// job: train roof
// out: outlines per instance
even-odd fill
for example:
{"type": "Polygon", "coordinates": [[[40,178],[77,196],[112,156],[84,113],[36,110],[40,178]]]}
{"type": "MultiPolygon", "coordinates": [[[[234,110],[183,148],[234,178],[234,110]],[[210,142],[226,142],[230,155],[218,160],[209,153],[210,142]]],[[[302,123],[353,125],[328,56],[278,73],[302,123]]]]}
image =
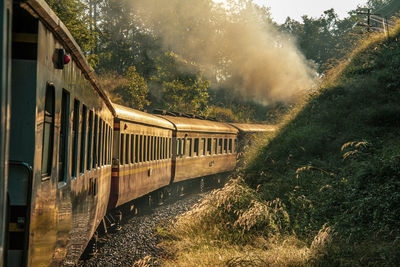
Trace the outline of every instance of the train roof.
{"type": "Polygon", "coordinates": [[[230,123],[233,127],[237,128],[240,132],[247,133],[270,132],[276,130],[276,127],[272,125],[262,124],[253,124],[235,123],[230,123]]]}
{"type": "Polygon", "coordinates": [[[116,113],[116,117],[119,119],[147,125],[170,129],[175,129],[174,125],[170,122],[169,121],[154,115],[140,111],[127,107],[113,103],[114,108],[116,113]]]}
{"type": "Polygon", "coordinates": [[[159,117],[164,118],[173,123],[178,131],[199,132],[220,133],[224,133],[237,134],[239,130],[227,124],[219,122],[207,120],[203,120],[192,118],[182,117],[178,117],[166,115],[158,115],[159,117]]]}
{"type": "Polygon", "coordinates": [[[25,9],[33,16],[43,22],[50,31],[56,36],[57,40],[61,42],[66,50],[70,55],[89,81],[100,96],[105,102],[105,103],[112,113],[115,115],[115,111],[110,100],[106,94],[103,88],[99,82],[95,73],[88,63],[79,46],[76,42],[67,28],[48,5],[44,0],[21,0],[20,3],[21,7],[25,9]]]}

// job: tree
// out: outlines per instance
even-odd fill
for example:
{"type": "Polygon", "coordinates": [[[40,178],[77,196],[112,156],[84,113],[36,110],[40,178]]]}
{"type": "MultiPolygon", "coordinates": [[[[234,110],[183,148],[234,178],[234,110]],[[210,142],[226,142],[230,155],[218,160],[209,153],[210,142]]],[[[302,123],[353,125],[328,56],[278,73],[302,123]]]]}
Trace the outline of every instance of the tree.
{"type": "Polygon", "coordinates": [[[207,108],[208,99],[208,95],[207,90],[209,86],[209,81],[200,79],[195,81],[189,81],[187,84],[183,81],[177,80],[170,82],[163,82],[163,89],[162,89],[165,106],[168,110],[187,113],[204,114],[207,108]]]}
{"type": "Polygon", "coordinates": [[[136,109],[143,110],[146,106],[150,105],[150,101],[148,100],[149,90],[146,82],[144,78],[140,74],[136,72],[136,68],[134,66],[130,66],[124,77],[115,77],[111,79],[114,80],[114,83],[118,82],[121,84],[115,88],[113,93],[117,95],[116,99],[120,98],[120,103],[136,109]]]}
{"type": "Polygon", "coordinates": [[[98,33],[94,30],[90,30],[87,26],[92,24],[91,18],[86,15],[87,6],[80,0],[65,0],[61,1],[57,0],[45,0],[69,30],[74,38],[85,54],[93,50],[95,46],[95,40],[98,33]]]}

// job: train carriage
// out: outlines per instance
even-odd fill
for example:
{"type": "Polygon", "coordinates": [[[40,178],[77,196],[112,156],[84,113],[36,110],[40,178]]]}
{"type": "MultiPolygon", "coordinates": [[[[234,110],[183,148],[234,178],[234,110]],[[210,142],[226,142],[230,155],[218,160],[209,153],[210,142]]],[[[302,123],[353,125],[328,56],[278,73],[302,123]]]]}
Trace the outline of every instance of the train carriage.
{"type": "Polygon", "coordinates": [[[111,104],[95,77],[79,48],[66,28],[43,0],[29,0],[25,1],[14,1],[12,32],[12,84],[10,158],[16,165],[10,168],[8,192],[10,197],[10,212],[7,266],[30,266],[75,265],[97,227],[106,213],[110,188],[113,109],[111,104]]]}
{"type": "Polygon", "coordinates": [[[228,124],[217,122],[192,118],[180,117],[165,115],[158,115],[161,117],[173,123],[176,129],[173,141],[173,155],[172,162],[174,171],[172,181],[177,182],[190,179],[233,170],[236,164],[237,146],[237,136],[238,130],[228,124]]]}
{"type": "Polygon", "coordinates": [[[109,210],[114,208],[162,187],[166,186],[170,184],[172,170],[171,165],[172,145],[172,134],[174,129],[174,125],[166,120],[150,114],[115,104],[116,116],[114,122],[114,138],[113,161],[112,186],[110,196],[109,210]]]}

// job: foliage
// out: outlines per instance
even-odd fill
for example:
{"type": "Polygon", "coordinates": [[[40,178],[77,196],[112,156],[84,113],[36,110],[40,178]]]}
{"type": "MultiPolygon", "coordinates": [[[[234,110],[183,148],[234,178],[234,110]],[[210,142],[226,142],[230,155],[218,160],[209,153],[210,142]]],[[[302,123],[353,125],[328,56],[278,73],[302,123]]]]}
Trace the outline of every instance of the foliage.
{"type": "Polygon", "coordinates": [[[189,80],[189,83],[179,80],[175,80],[171,82],[164,81],[162,85],[163,100],[164,100],[166,108],[170,110],[187,113],[203,114],[206,110],[207,106],[208,95],[207,90],[209,86],[209,82],[206,80],[197,80],[195,81],[189,80]]]}
{"type": "Polygon", "coordinates": [[[57,0],[45,0],[49,5],[58,16],[68,29],[71,33],[74,38],[84,52],[90,51],[94,48],[95,44],[95,39],[97,36],[97,32],[89,30],[86,26],[92,24],[92,20],[84,13],[87,7],[82,1],[78,0],[65,0],[61,1],[57,0]]]}
{"type": "Polygon", "coordinates": [[[149,90],[147,84],[145,80],[140,74],[136,72],[136,68],[132,65],[124,76],[120,76],[115,73],[106,75],[101,78],[102,84],[107,87],[111,97],[111,101],[118,103],[122,103],[123,105],[142,110],[150,104],[148,98],[149,90]]]}

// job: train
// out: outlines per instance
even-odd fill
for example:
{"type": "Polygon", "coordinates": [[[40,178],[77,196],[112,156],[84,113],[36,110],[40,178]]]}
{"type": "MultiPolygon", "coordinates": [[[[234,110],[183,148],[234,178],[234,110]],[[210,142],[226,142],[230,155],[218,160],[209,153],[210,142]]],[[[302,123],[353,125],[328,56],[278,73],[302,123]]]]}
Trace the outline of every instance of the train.
{"type": "Polygon", "coordinates": [[[172,112],[159,112],[152,114],[112,103],[87,62],[84,55],[66,27],[43,0],[1,0],[2,47],[0,111],[1,126],[0,137],[0,266],[75,266],[88,243],[107,214],[119,207],[148,194],[175,184],[205,176],[231,171],[235,167],[241,136],[252,133],[270,131],[270,127],[262,125],[224,123],[172,112]]]}

